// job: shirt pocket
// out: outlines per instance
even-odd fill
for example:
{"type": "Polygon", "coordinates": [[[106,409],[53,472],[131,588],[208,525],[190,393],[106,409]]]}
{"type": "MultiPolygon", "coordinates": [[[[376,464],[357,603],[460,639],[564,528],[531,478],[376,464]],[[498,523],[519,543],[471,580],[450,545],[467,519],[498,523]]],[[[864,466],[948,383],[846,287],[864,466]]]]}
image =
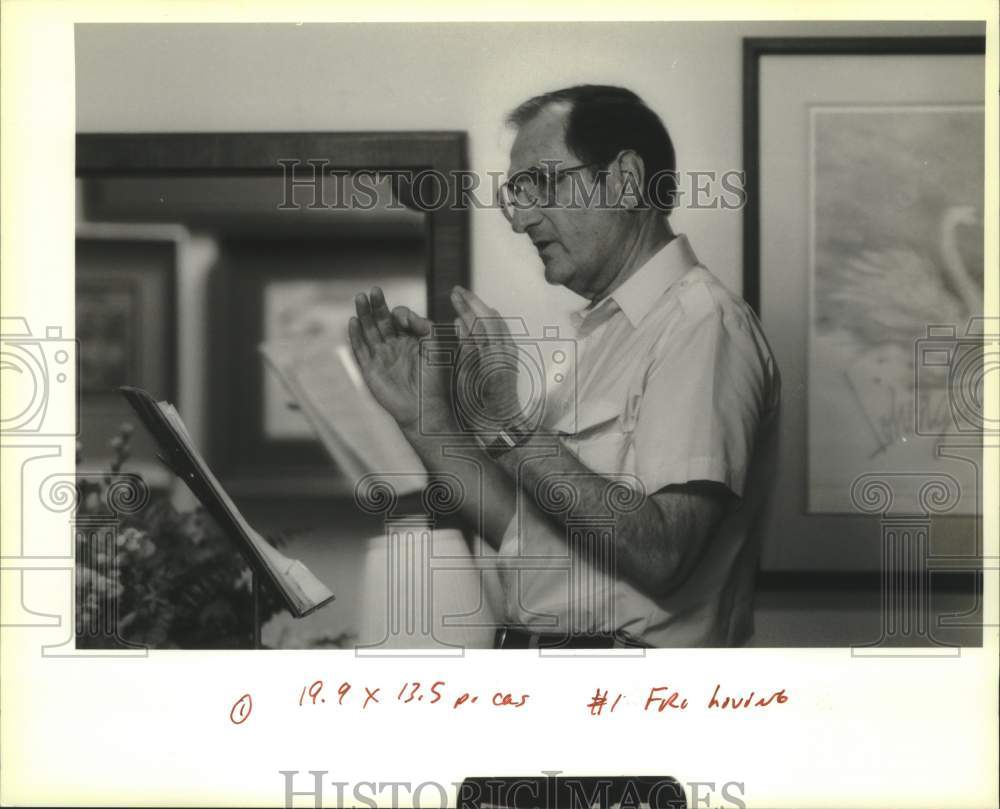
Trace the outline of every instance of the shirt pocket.
{"type": "Polygon", "coordinates": [[[624,460],[631,438],[631,432],[623,428],[623,403],[601,399],[580,402],[576,414],[575,425],[564,421],[563,426],[569,428],[563,436],[563,442],[579,459],[583,464],[598,474],[610,474],[623,471],[624,460]]]}

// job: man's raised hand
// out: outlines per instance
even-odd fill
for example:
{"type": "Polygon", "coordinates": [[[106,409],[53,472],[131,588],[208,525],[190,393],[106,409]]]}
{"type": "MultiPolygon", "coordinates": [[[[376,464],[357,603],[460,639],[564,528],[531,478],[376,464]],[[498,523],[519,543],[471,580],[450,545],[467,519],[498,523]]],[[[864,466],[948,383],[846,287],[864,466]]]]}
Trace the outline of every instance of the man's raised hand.
{"type": "MultiPolygon", "coordinates": [[[[432,332],[432,322],[429,320],[418,315],[407,307],[403,306],[397,306],[392,311],[392,318],[394,323],[398,330],[411,334],[419,338],[429,336],[432,332]]],[[[375,290],[379,290],[376,286],[375,290]]]]}
{"type": "Polygon", "coordinates": [[[522,406],[518,396],[519,350],[511,335],[507,322],[497,311],[489,307],[471,291],[456,286],[452,292],[451,299],[457,315],[455,325],[462,343],[457,369],[457,396],[466,398],[463,411],[475,415],[473,427],[487,432],[505,427],[522,417],[522,406]]]}
{"type": "Polygon", "coordinates": [[[430,409],[423,415],[436,420],[447,417],[449,409],[446,383],[442,380],[440,370],[425,367],[421,360],[420,339],[431,334],[431,322],[400,306],[390,313],[381,289],[375,286],[369,295],[361,293],[355,296],[356,317],[350,319],[348,329],[352,349],[366,383],[374,396],[404,430],[415,427],[420,419],[422,407],[430,409]]]}

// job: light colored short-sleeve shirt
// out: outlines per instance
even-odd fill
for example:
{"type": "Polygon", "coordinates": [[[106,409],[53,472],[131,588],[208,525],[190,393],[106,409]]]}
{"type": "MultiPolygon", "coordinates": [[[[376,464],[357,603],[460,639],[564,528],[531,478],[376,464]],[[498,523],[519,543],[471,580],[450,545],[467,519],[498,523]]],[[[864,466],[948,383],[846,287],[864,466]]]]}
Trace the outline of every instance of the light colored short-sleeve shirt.
{"type": "MultiPolygon", "coordinates": [[[[621,632],[655,646],[722,646],[742,644],[752,632],[752,591],[758,556],[757,538],[752,536],[752,523],[767,494],[769,456],[780,393],[780,374],[756,316],[744,301],[727,290],[696,258],[686,238],[679,234],[605,299],[576,314],[576,373],[550,398],[545,425],[560,434],[561,451],[573,452],[592,472],[650,494],[672,485],[704,480],[722,484],[740,498],[738,508],[728,514],[708,540],[692,573],[671,592],[654,600],[612,573],[607,545],[614,542],[614,522],[591,503],[589,513],[570,512],[564,532],[528,504],[522,504],[506,532],[499,550],[507,621],[537,632],[621,632]]],[[[554,488],[555,506],[565,505],[554,488]]]]}

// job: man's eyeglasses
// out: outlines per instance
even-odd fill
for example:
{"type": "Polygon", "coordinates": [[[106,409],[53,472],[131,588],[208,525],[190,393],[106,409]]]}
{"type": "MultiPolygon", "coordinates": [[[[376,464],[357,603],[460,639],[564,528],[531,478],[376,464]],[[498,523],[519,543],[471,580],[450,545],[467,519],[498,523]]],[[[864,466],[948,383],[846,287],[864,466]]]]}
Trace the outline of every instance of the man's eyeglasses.
{"type": "Polygon", "coordinates": [[[540,203],[551,206],[555,204],[554,194],[559,183],[569,173],[583,169],[591,169],[604,164],[597,162],[592,162],[560,168],[531,168],[516,173],[498,188],[498,202],[505,217],[512,222],[514,210],[524,210],[540,203]]]}

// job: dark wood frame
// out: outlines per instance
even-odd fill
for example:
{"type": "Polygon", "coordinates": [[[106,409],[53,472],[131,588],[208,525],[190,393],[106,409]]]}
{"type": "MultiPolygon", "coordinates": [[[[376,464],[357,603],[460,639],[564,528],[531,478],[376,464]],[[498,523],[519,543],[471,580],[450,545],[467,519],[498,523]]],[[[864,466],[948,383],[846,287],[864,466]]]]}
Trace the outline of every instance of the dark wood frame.
{"type": "MultiPolygon", "coordinates": [[[[383,132],[79,134],[76,141],[78,178],[103,178],[131,176],[280,176],[283,170],[279,160],[324,161],[327,169],[351,170],[434,170],[448,179],[448,202],[460,202],[460,188],[454,173],[467,169],[467,138],[465,132],[383,132]]],[[[209,417],[212,463],[235,491],[269,493],[330,493],[337,489],[337,477],[330,472],[330,465],[266,470],[241,468],[230,462],[233,438],[228,429],[231,409],[239,404],[224,394],[231,386],[209,386],[211,401],[209,417]]],[[[466,205],[448,204],[426,213],[428,311],[432,320],[450,320],[449,291],[455,284],[469,286],[469,214],[466,205]]],[[[215,379],[226,366],[225,350],[216,339],[210,373],[215,379]]],[[[212,335],[224,335],[227,321],[224,312],[213,312],[212,335]]]]}
{"type": "MultiPolygon", "coordinates": [[[[745,175],[746,201],[743,214],[743,297],[759,316],[761,299],[760,256],[760,61],[763,56],[786,55],[973,55],[985,53],[985,36],[935,37],[907,37],[798,37],[744,38],[742,57],[743,164],[745,175]]],[[[758,573],[758,588],[783,590],[814,589],[873,589],[884,585],[882,571],[799,571],[771,570],[758,573]]],[[[931,579],[934,592],[982,593],[982,571],[961,572],[933,571],[931,579]]],[[[840,514],[840,519],[858,521],[866,518],[840,514]]],[[[981,518],[975,518],[977,532],[981,528],[981,518]]],[[[935,519],[957,519],[950,517],[936,517],[935,519]]]]}

